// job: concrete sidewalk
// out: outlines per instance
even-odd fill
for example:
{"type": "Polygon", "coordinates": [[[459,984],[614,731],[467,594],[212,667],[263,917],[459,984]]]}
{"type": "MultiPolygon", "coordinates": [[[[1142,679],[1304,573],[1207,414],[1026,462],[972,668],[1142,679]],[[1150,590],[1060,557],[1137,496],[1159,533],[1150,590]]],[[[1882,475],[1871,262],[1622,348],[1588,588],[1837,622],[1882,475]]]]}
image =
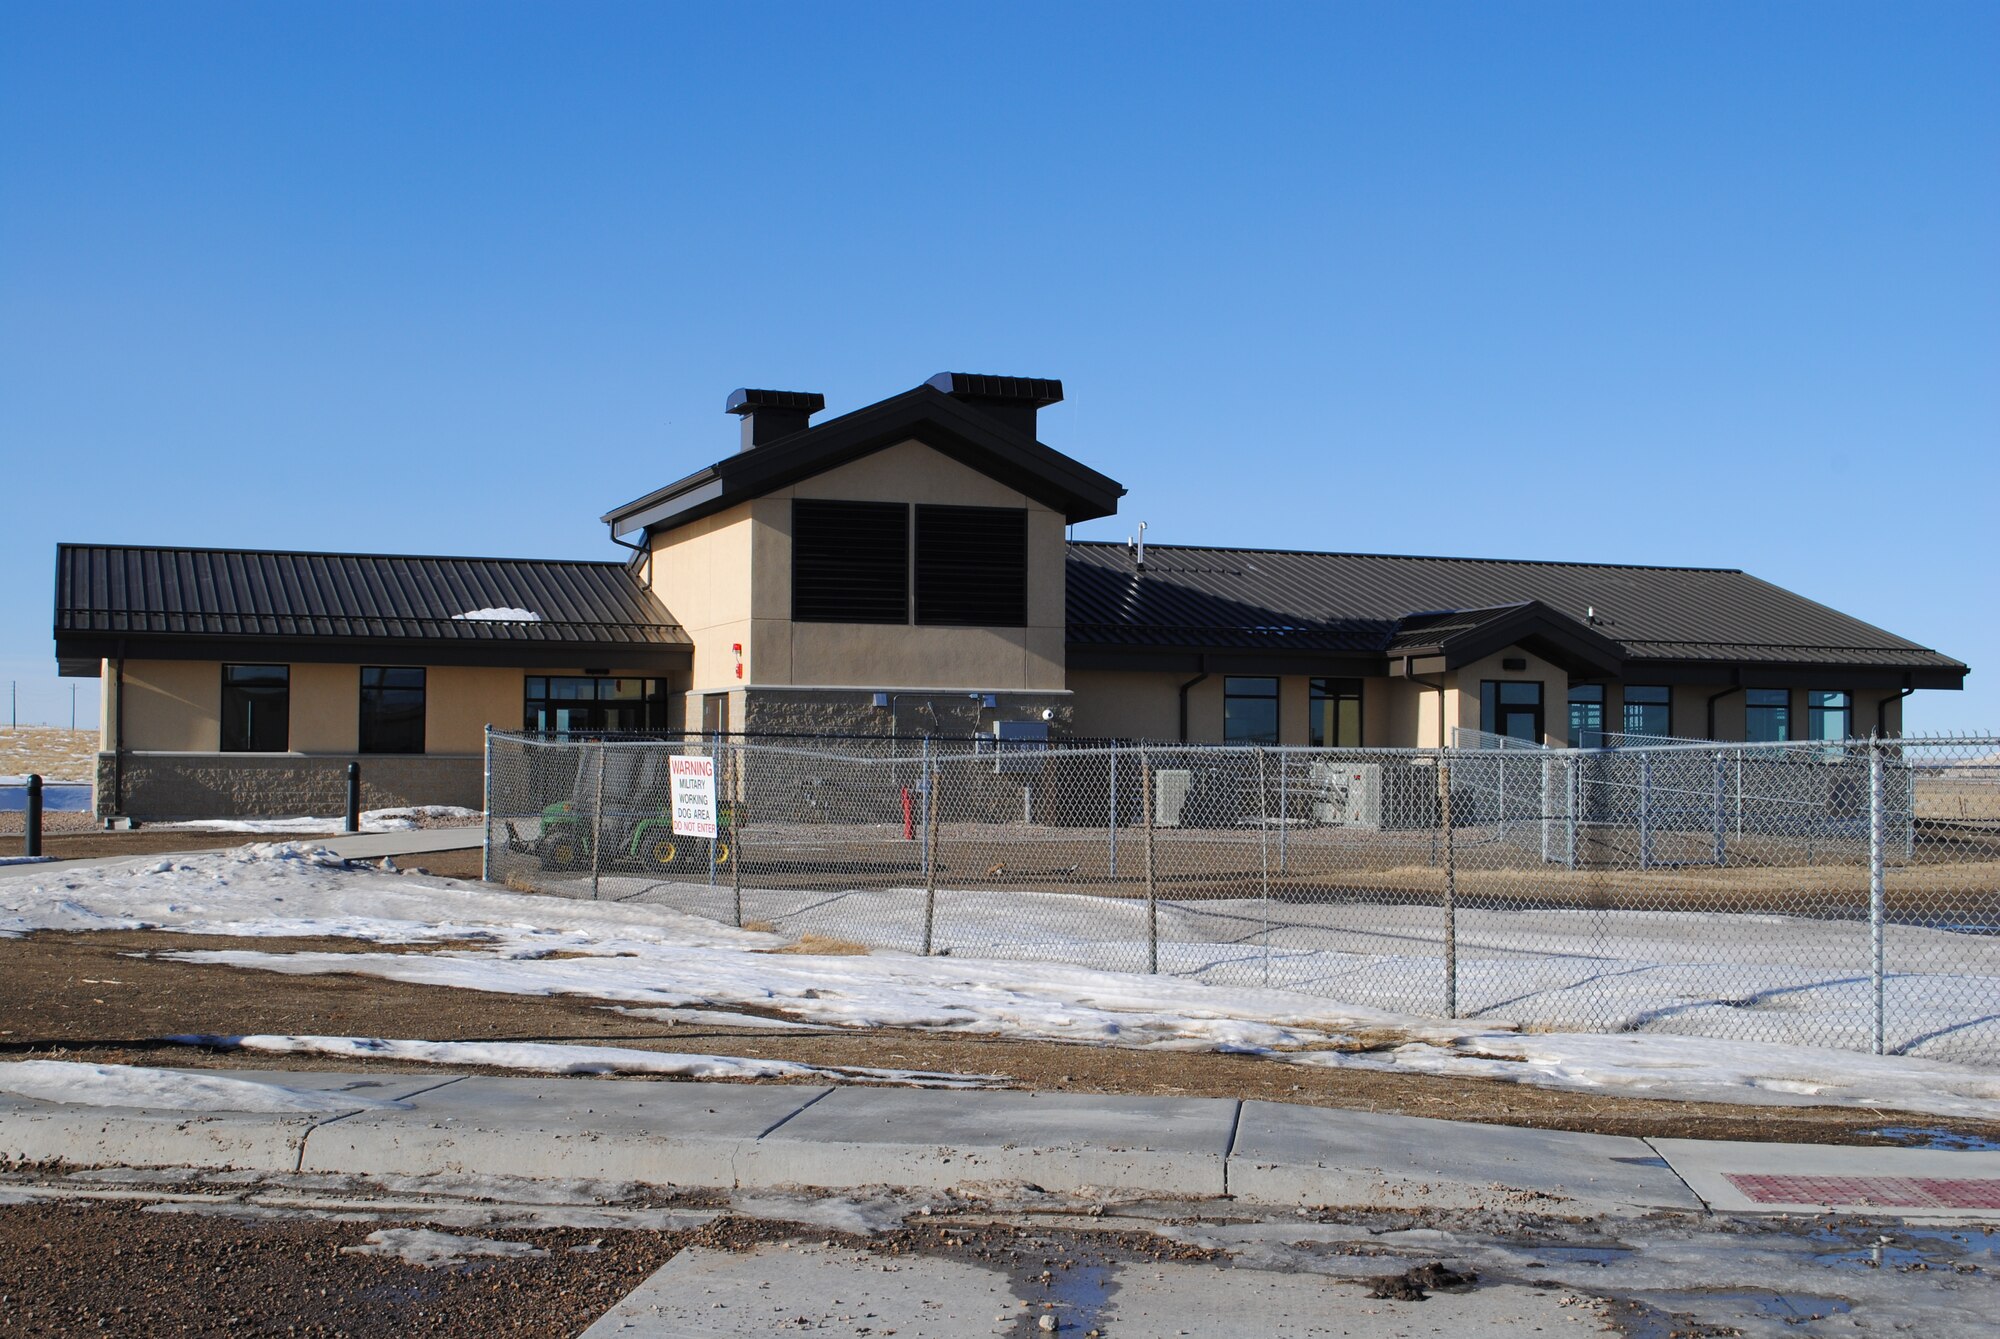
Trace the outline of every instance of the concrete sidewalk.
{"type": "Polygon", "coordinates": [[[512,1175],[695,1187],[848,1189],[876,1185],[929,1189],[1024,1188],[1103,1199],[1163,1197],[1333,1208],[1520,1208],[1555,1214],[1638,1215],[1659,1211],[1799,1212],[1828,1208],[1946,1221],[2000,1220],[2000,1153],[1635,1139],[1462,1123],[1250,1101],[884,1088],[683,1083],[644,1080],[221,1070],[185,1071],[243,1086],[199,1110],[83,1105],[10,1095],[0,1065],[0,1159],[94,1166],[173,1167],[378,1175],[478,1174],[505,1167],[512,1175]]]}

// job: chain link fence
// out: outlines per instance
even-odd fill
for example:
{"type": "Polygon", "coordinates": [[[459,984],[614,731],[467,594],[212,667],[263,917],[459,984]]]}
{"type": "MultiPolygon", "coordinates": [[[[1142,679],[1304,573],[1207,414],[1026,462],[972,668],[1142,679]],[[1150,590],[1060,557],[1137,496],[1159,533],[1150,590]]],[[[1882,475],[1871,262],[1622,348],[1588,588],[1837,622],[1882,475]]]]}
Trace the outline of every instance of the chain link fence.
{"type": "Polygon", "coordinates": [[[2000,1050],[2000,737],[1738,745],[1703,741],[1586,751],[1519,746],[1337,750],[1116,742],[714,737],[566,740],[494,733],[488,747],[488,877],[520,889],[661,905],[724,922],[908,953],[1027,959],[1300,991],[1391,1010],[1580,1030],[1673,1032],[1995,1062],[2000,1050]],[[717,782],[716,837],[684,836],[673,830],[670,769],[674,756],[709,759],[717,782]]]}

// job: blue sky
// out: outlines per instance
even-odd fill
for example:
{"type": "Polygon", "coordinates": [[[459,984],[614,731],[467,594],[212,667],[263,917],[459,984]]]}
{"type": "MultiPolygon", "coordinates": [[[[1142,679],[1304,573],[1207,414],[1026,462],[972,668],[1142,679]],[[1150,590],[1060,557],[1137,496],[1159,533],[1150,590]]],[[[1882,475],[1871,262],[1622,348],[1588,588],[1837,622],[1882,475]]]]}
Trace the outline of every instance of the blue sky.
{"type": "Polygon", "coordinates": [[[2000,407],[2000,8],[1990,4],[1258,5],[73,4],[3,2],[0,37],[0,679],[21,681],[23,719],[68,719],[48,633],[57,540],[612,558],[600,513],[734,449],[724,396],[739,384],[822,390],[838,413],[950,369],[1062,377],[1070,400],[1042,416],[1044,439],[1128,484],[1124,513],[1082,534],[1287,547],[1739,566],[1972,663],[1967,692],[1917,696],[1912,729],[2000,729],[1995,436],[2000,407]]]}

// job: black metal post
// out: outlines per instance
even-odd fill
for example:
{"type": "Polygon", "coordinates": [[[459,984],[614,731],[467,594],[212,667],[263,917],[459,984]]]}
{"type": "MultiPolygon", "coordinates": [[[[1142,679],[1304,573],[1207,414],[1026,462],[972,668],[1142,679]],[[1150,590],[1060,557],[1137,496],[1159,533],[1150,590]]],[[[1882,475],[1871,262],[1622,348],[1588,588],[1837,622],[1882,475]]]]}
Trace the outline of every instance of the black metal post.
{"type": "Polygon", "coordinates": [[[42,853],[43,778],[37,774],[31,774],[26,778],[24,840],[23,855],[29,857],[39,857],[42,853]]]}
{"type": "Polygon", "coordinates": [[[360,767],[358,762],[349,762],[346,771],[346,795],[344,832],[357,834],[360,830],[360,767]]]}

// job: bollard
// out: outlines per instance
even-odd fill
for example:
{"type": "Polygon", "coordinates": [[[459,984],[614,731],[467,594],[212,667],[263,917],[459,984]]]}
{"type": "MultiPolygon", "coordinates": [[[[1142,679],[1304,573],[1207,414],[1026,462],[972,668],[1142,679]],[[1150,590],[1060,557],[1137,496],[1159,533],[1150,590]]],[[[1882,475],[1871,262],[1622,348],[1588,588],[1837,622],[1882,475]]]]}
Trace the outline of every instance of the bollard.
{"type": "Polygon", "coordinates": [[[31,774],[26,777],[23,855],[29,857],[40,857],[42,852],[43,778],[38,774],[31,774]]]}
{"type": "Polygon", "coordinates": [[[360,832],[360,767],[358,762],[350,762],[346,769],[346,793],[344,831],[351,834],[360,832]]]}

